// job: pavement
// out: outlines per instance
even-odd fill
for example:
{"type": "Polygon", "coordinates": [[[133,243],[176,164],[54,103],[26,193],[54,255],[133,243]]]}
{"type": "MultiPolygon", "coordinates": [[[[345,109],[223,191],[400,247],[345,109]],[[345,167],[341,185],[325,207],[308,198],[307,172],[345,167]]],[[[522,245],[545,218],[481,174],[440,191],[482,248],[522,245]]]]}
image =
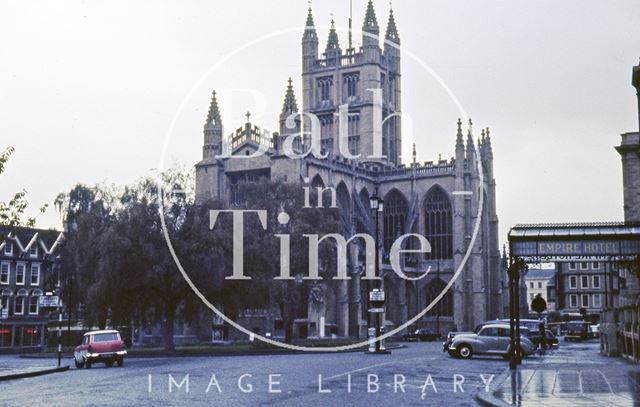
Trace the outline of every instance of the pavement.
{"type": "Polygon", "coordinates": [[[61,367],[57,367],[57,363],[50,360],[36,361],[29,361],[28,364],[23,360],[14,356],[10,357],[2,357],[0,365],[0,381],[4,381],[38,376],[65,371],[69,369],[69,365],[63,362],[61,367]]]}
{"type": "Polygon", "coordinates": [[[591,341],[580,343],[570,343],[562,342],[559,349],[550,351],[541,357],[526,358],[516,370],[506,370],[492,383],[490,391],[477,393],[479,399],[484,405],[501,406],[591,406],[640,406],[640,366],[619,358],[606,357],[599,354],[599,341],[591,341]]]}

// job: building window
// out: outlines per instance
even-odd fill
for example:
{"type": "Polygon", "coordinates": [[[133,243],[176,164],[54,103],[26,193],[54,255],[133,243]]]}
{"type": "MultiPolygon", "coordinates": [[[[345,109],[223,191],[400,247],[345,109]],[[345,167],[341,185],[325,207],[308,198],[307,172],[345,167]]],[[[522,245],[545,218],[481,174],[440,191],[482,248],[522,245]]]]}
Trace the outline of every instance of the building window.
{"type": "Polygon", "coordinates": [[[383,228],[384,246],[385,253],[389,253],[390,248],[397,238],[403,234],[408,208],[405,198],[396,190],[392,190],[384,199],[384,224],[383,228]]]}
{"type": "MultiPolygon", "coordinates": [[[[447,290],[445,295],[426,313],[430,316],[453,316],[453,297],[452,290],[447,290]]],[[[425,289],[426,299],[425,307],[429,305],[444,291],[446,284],[443,280],[436,278],[427,284],[425,289]]]]}
{"type": "Polygon", "coordinates": [[[600,262],[593,262],[592,265],[592,269],[597,270],[601,269],[600,268],[600,262]]]}
{"type": "Polygon", "coordinates": [[[575,270],[577,269],[576,264],[576,262],[570,262],[569,265],[569,270],[575,270]]]}
{"type": "Polygon", "coordinates": [[[39,312],[39,296],[33,295],[29,298],[29,314],[32,315],[37,315],[39,312]]]}
{"type": "Polygon", "coordinates": [[[38,255],[38,248],[36,243],[34,242],[31,247],[30,246],[29,253],[30,257],[37,257],[38,255]]]}
{"type": "Polygon", "coordinates": [[[24,285],[25,283],[25,265],[22,263],[18,263],[16,266],[16,284],[19,285],[24,285]]]}
{"type": "Polygon", "coordinates": [[[30,276],[30,282],[31,286],[37,286],[39,285],[40,275],[40,264],[33,264],[31,265],[30,276]]]}
{"type": "Polygon", "coordinates": [[[583,270],[587,270],[588,268],[588,262],[581,262],[580,265],[580,269],[583,270]]]}
{"type": "Polygon", "coordinates": [[[578,298],[576,294],[571,294],[569,298],[570,300],[570,307],[573,308],[577,308],[578,306],[578,298]]]}
{"type": "Polygon", "coordinates": [[[594,276],[593,277],[593,288],[600,288],[600,276],[596,275],[594,276]]]}
{"type": "Polygon", "coordinates": [[[588,308],[589,306],[589,295],[587,294],[583,294],[581,297],[581,306],[584,308],[588,308]]]}
{"type": "Polygon", "coordinates": [[[0,264],[0,284],[9,284],[9,263],[4,263],[4,262],[0,264]]]}
{"type": "Polygon", "coordinates": [[[358,91],[359,73],[353,73],[351,74],[347,74],[343,76],[345,93],[347,97],[352,98],[357,96],[358,91]]]}
{"type": "Polygon", "coordinates": [[[530,282],[530,288],[533,289],[534,287],[534,283],[532,282],[530,282]]]}
{"type": "Polygon", "coordinates": [[[431,260],[452,259],[453,255],[452,208],[447,194],[440,186],[435,186],[429,191],[425,200],[424,208],[425,222],[425,235],[431,246],[431,252],[426,254],[426,258],[431,260]]]}
{"type": "Polygon", "coordinates": [[[570,276],[569,279],[569,285],[570,289],[576,289],[577,287],[577,276],[570,276]]]}
{"type": "Polygon", "coordinates": [[[589,279],[588,276],[581,276],[581,288],[586,289],[584,288],[588,288],[588,283],[589,279]]]}
{"type": "Polygon", "coordinates": [[[331,100],[331,90],[332,80],[329,76],[329,78],[326,78],[318,79],[318,83],[319,97],[320,102],[327,102],[331,100]]]}
{"type": "Polygon", "coordinates": [[[19,292],[17,296],[15,297],[14,310],[14,315],[23,315],[24,313],[25,299],[25,294],[23,294],[19,292]]]}
{"type": "Polygon", "coordinates": [[[600,308],[602,307],[601,298],[601,294],[594,294],[593,297],[593,307],[596,308],[600,308]]]}
{"type": "Polygon", "coordinates": [[[12,243],[8,242],[7,242],[4,248],[4,251],[5,255],[12,255],[13,253],[13,247],[12,243]]]}
{"type": "Polygon", "coordinates": [[[542,282],[538,282],[538,289],[542,289],[542,282]]]}

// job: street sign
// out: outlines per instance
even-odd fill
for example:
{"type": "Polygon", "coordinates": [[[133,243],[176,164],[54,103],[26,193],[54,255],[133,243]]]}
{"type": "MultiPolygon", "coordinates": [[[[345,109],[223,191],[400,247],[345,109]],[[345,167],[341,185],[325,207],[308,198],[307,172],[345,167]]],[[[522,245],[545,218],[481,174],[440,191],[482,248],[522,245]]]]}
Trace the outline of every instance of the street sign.
{"type": "Polygon", "coordinates": [[[369,312],[374,313],[382,313],[384,312],[384,308],[371,308],[370,307],[369,312]]]}
{"type": "Polygon", "coordinates": [[[380,301],[384,302],[385,298],[384,292],[383,291],[375,290],[375,289],[369,293],[369,300],[372,301],[380,301]]]}
{"type": "Polygon", "coordinates": [[[3,308],[1,311],[0,315],[0,319],[8,319],[8,308],[3,308]]]}
{"type": "Polygon", "coordinates": [[[55,296],[51,295],[53,296],[40,296],[39,299],[39,307],[42,308],[56,308],[60,306],[59,303],[59,296],[55,296]]]}

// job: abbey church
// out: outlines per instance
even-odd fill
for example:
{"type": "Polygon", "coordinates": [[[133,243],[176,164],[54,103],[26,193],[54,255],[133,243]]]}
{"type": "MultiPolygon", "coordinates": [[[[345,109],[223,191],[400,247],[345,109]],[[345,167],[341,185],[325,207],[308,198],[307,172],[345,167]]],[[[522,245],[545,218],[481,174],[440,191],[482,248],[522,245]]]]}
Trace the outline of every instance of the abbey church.
{"type": "MultiPolygon", "coordinates": [[[[311,8],[308,12],[302,40],[302,90],[296,93],[290,79],[285,92],[278,131],[270,132],[251,123],[248,114],[246,124],[229,134],[225,132],[214,91],[205,124],[202,160],[196,164],[196,201],[202,202],[215,197],[232,205],[238,202],[238,185],[267,179],[309,184],[314,187],[331,187],[336,193],[346,238],[360,232],[375,234],[374,216],[369,208],[369,197],[376,193],[384,202],[380,220],[382,286],[386,296],[384,322],[388,330],[404,323],[418,314],[440,294],[459,268],[461,273],[451,288],[434,307],[416,321],[415,326],[430,328],[445,335],[450,330],[468,330],[483,321],[503,316],[503,292],[504,282],[499,245],[492,144],[489,128],[474,133],[472,124],[452,118],[452,159],[418,163],[414,147],[412,162],[401,163],[402,133],[402,87],[400,37],[392,9],[383,34],[371,0],[364,15],[362,45],[354,49],[351,38],[343,49],[333,24],[325,47],[321,51],[311,8]],[[295,113],[313,113],[319,120],[320,147],[327,157],[318,158],[311,154],[302,159],[292,159],[284,153],[285,140],[308,124],[299,118],[292,127],[286,119],[295,113]],[[431,243],[431,253],[407,254],[400,259],[403,272],[410,277],[421,276],[427,268],[431,270],[425,278],[410,281],[399,278],[389,264],[389,250],[395,239],[407,233],[419,233],[431,243]],[[373,158],[376,111],[382,104],[382,158],[373,158]],[[338,131],[347,127],[349,153],[360,158],[347,159],[339,150],[338,131]],[[251,155],[260,149],[266,153],[252,159],[216,158],[226,150],[238,155],[251,155]],[[339,123],[339,106],[348,104],[348,123],[339,123]],[[474,240],[475,226],[480,228],[474,240]],[[378,96],[370,89],[380,89],[378,96]]],[[[362,248],[353,243],[348,250],[348,280],[326,281],[310,295],[308,309],[295,320],[295,337],[318,336],[321,331],[341,337],[365,337],[367,325],[367,283],[361,279],[364,270],[362,248]]],[[[278,313],[265,310],[263,325],[254,329],[279,335],[278,313]]],[[[300,151],[310,148],[308,138],[298,137],[292,146],[300,151]]]]}

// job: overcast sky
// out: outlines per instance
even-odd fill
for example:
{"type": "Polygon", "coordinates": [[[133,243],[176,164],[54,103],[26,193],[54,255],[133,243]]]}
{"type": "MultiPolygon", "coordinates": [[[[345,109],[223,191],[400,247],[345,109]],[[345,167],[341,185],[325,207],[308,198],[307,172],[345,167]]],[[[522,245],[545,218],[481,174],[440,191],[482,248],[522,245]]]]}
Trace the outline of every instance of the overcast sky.
{"type": "MultiPolygon", "coordinates": [[[[17,149],[0,181],[0,201],[23,188],[28,191],[31,216],[42,203],[51,203],[59,192],[69,190],[75,183],[130,183],[159,167],[164,140],[175,118],[165,164],[193,165],[201,158],[202,130],[212,89],[250,89],[264,96],[265,106],[257,106],[248,96],[221,101],[226,134],[243,121],[245,111],[251,110],[257,123],[275,131],[288,76],[292,77],[300,103],[300,41],[307,10],[307,1],[72,1],[0,1],[0,148],[10,145],[17,149]]],[[[403,46],[403,108],[414,121],[414,137],[420,162],[454,155],[456,120],[461,114],[440,84],[417,61],[422,61],[444,81],[476,124],[476,137],[481,127],[491,127],[502,241],[513,224],[527,222],[622,220],[621,164],[613,146],[619,144],[619,134],[638,129],[636,94],[630,84],[631,70],[640,56],[640,1],[420,1],[394,0],[393,6],[403,46]]],[[[320,48],[324,48],[332,12],[340,29],[346,28],[349,9],[347,0],[313,2],[315,22],[319,26],[320,48]]],[[[361,27],[367,0],[353,0],[355,27],[361,27]]],[[[374,2],[382,31],[386,26],[389,4],[379,0],[374,2]]],[[[38,218],[38,227],[60,226],[54,209],[38,218]]],[[[404,134],[405,154],[410,151],[411,135],[404,134]]],[[[340,45],[346,45],[346,32],[339,31],[340,45]]]]}

